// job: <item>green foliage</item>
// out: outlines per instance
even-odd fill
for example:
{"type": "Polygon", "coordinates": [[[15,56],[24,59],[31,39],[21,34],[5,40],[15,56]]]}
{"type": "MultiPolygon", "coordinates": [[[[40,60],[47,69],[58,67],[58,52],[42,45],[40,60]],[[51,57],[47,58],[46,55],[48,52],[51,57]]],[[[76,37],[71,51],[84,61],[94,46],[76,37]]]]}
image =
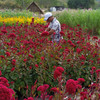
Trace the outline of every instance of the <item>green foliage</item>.
{"type": "Polygon", "coordinates": [[[69,8],[76,8],[74,9],[81,8],[89,8],[93,5],[95,4],[94,0],[68,0],[68,4],[69,8]]]}
{"type": "Polygon", "coordinates": [[[0,8],[9,8],[16,9],[14,8],[21,9],[26,9],[33,1],[37,3],[41,8],[45,8],[46,7],[47,8],[53,6],[63,6],[67,7],[67,0],[9,0],[11,1],[7,0],[0,0],[0,8]]]}
{"type": "Polygon", "coordinates": [[[25,17],[32,17],[33,15],[33,13],[27,10],[21,10],[15,9],[13,10],[9,9],[5,9],[0,11],[0,16],[3,17],[20,17],[18,16],[25,17]]]}
{"type": "Polygon", "coordinates": [[[61,23],[64,23],[71,27],[75,27],[78,23],[80,26],[92,31],[92,35],[95,34],[93,35],[98,35],[100,32],[100,23],[99,25],[100,21],[100,10],[91,10],[93,9],[85,10],[86,9],[82,10],[74,10],[68,9],[63,12],[61,13],[58,13],[56,16],[61,23]]]}
{"type": "Polygon", "coordinates": [[[7,10],[8,8],[13,9],[18,8],[19,10],[20,6],[14,1],[16,0],[0,0],[0,8],[2,9],[6,8],[7,10]]]}

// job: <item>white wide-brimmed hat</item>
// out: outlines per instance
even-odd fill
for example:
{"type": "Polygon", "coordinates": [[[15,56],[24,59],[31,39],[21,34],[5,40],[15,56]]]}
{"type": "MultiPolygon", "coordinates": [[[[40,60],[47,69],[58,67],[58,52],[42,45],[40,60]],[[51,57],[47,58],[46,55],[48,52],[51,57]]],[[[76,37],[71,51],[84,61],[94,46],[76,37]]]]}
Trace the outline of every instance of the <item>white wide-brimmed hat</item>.
{"type": "Polygon", "coordinates": [[[46,14],[45,12],[44,19],[46,22],[50,16],[51,18],[52,14],[51,12],[47,12],[46,14]]]}

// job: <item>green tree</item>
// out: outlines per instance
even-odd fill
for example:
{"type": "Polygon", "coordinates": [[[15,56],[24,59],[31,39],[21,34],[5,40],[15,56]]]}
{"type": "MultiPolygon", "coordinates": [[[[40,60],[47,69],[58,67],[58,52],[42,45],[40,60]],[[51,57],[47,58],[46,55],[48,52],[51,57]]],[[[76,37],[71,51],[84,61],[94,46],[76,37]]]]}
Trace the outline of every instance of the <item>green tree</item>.
{"type": "Polygon", "coordinates": [[[81,8],[87,8],[87,9],[91,7],[95,4],[95,0],[68,0],[68,7],[71,8],[76,8],[74,9],[81,8]]]}
{"type": "Polygon", "coordinates": [[[27,7],[28,7],[28,5],[34,0],[15,0],[16,2],[17,3],[18,3],[21,8],[24,9],[27,7]]]}

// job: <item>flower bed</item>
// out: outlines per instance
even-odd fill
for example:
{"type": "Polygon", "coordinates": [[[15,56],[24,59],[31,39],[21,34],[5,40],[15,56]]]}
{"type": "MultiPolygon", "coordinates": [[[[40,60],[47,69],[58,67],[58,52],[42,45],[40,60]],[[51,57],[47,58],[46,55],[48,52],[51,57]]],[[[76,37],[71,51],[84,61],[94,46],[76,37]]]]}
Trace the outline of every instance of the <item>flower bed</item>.
{"type": "MultiPolygon", "coordinates": [[[[34,97],[38,95],[40,96],[40,92],[42,93],[41,96],[43,100],[47,97],[51,98],[51,99],[48,100],[52,100],[52,97],[53,96],[47,96],[47,91],[49,95],[53,94],[56,96],[53,98],[60,98],[63,100],[62,98],[69,98],[74,98],[77,89],[79,88],[81,94],[80,95],[85,98],[87,92],[91,93],[80,88],[82,87],[80,86],[87,87],[93,82],[96,80],[96,86],[97,84],[99,79],[98,74],[94,73],[94,69],[95,70],[99,71],[96,73],[99,73],[100,61],[100,38],[99,40],[97,36],[92,37],[91,38],[88,32],[87,34],[87,30],[83,30],[79,25],[74,28],[69,27],[64,24],[62,24],[62,30],[61,35],[63,35],[64,39],[60,41],[60,44],[53,43],[51,42],[47,32],[44,32],[45,28],[47,28],[47,25],[35,24],[32,21],[29,25],[28,23],[19,25],[17,22],[15,27],[13,24],[12,26],[8,26],[6,27],[4,23],[0,28],[0,71],[0,76],[8,79],[10,86],[9,88],[12,88],[16,93],[15,97],[27,98],[30,97],[34,97]],[[79,82],[82,80],[83,84],[79,82]],[[69,95],[71,96],[67,97],[65,96],[69,95]],[[41,31],[42,35],[39,34],[41,31]],[[68,94],[65,93],[69,93],[70,94],[66,95],[68,94]],[[74,81],[77,80],[78,82],[74,81]],[[96,78],[97,75],[97,80],[96,78]]],[[[25,100],[31,100],[30,98],[28,99],[25,100]]]]}

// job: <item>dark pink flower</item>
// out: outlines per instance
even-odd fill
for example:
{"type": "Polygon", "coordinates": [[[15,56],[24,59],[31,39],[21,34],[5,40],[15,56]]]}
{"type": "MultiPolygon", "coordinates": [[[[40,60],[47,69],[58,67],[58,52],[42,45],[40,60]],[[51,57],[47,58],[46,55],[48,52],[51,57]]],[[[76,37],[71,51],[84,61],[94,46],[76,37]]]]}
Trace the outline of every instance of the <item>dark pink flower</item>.
{"type": "Polygon", "coordinates": [[[29,57],[33,58],[34,57],[30,54],[29,53],[29,57]]]}
{"type": "Polygon", "coordinates": [[[9,89],[11,97],[11,100],[15,100],[15,92],[11,89],[9,89]]]}
{"type": "Polygon", "coordinates": [[[76,80],[80,83],[86,82],[85,81],[85,79],[83,78],[79,78],[76,80]]]}
{"type": "Polygon", "coordinates": [[[84,62],[81,62],[81,65],[84,65],[84,62]]]}
{"type": "Polygon", "coordinates": [[[60,67],[56,67],[55,71],[56,70],[57,70],[62,73],[63,71],[64,73],[64,68],[60,67]]]}
{"type": "Polygon", "coordinates": [[[82,86],[78,84],[77,87],[77,89],[82,89],[82,86]]]}
{"type": "Polygon", "coordinates": [[[48,36],[50,34],[46,31],[45,31],[41,33],[41,36],[48,36]]]}
{"type": "Polygon", "coordinates": [[[22,60],[25,62],[28,60],[26,59],[22,60]]]}
{"type": "Polygon", "coordinates": [[[97,36],[93,36],[92,39],[95,40],[93,39],[98,39],[98,37],[97,36]]]}
{"type": "Polygon", "coordinates": [[[1,84],[0,85],[0,100],[11,100],[11,94],[9,89],[5,86],[1,84]]]}
{"type": "Polygon", "coordinates": [[[3,86],[9,87],[9,84],[7,79],[3,77],[0,77],[0,84],[5,85],[3,86]]]}
{"type": "Polygon", "coordinates": [[[7,34],[7,30],[4,29],[0,31],[5,34],[6,32],[7,34]]]}
{"type": "Polygon", "coordinates": [[[47,84],[42,85],[44,86],[44,87],[46,91],[49,87],[49,85],[47,84]]]}
{"type": "Polygon", "coordinates": [[[39,67],[38,64],[35,64],[35,67],[38,68],[39,67]]]}
{"type": "Polygon", "coordinates": [[[86,60],[85,56],[83,55],[81,55],[80,58],[80,60],[86,60]]]}
{"type": "Polygon", "coordinates": [[[55,70],[54,73],[54,79],[56,79],[63,74],[57,70],[55,70]]]}
{"type": "Polygon", "coordinates": [[[53,100],[53,96],[51,96],[50,95],[49,100],[53,100]]]}
{"type": "Polygon", "coordinates": [[[14,33],[10,33],[8,36],[8,38],[16,38],[16,34],[14,33]]]}
{"type": "Polygon", "coordinates": [[[66,93],[70,94],[74,94],[75,93],[77,88],[77,84],[76,81],[72,80],[74,79],[69,79],[66,83],[66,93]]]}
{"type": "Polygon", "coordinates": [[[100,71],[100,69],[96,70],[97,77],[99,75],[100,71]]]}
{"type": "Polygon", "coordinates": [[[49,90],[52,91],[55,93],[60,91],[55,87],[54,87],[49,90]]]}
{"type": "Polygon", "coordinates": [[[39,86],[37,89],[37,91],[41,91],[41,93],[45,92],[49,87],[49,85],[47,84],[46,84],[39,86]]]}
{"type": "Polygon", "coordinates": [[[26,100],[34,100],[34,98],[32,97],[28,97],[28,99],[23,99],[26,100]]]}
{"type": "Polygon", "coordinates": [[[37,89],[37,91],[39,91],[44,92],[45,90],[43,86],[39,86],[37,89]]]}
{"type": "Polygon", "coordinates": [[[32,66],[29,66],[30,71],[32,68],[32,66]]]}
{"type": "Polygon", "coordinates": [[[0,56],[2,59],[5,59],[5,56],[1,55],[0,56]]]}
{"type": "Polygon", "coordinates": [[[77,48],[76,51],[78,54],[82,51],[81,49],[77,48]]]}
{"type": "Polygon", "coordinates": [[[12,73],[15,69],[15,67],[14,67],[11,69],[12,73]]]}
{"type": "Polygon", "coordinates": [[[71,60],[72,59],[68,59],[67,62],[70,62],[71,60]]]}
{"type": "Polygon", "coordinates": [[[62,31],[60,32],[61,36],[65,36],[65,33],[62,31]]]}
{"type": "Polygon", "coordinates": [[[41,57],[41,60],[44,60],[44,57],[41,57]]]}
{"type": "Polygon", "coordinates": [[[12,65],[15,65],[16,64],[16,60],[14,58],[12,61],[12,65]]]}
{"type": "Polygon", "coordinates": [[[1,77],[2,73],[0,70],[0,75],[1,77]]]}
{"type": "Polygon", "coordinates": [[[8,52],[5,53],[7,54],[5,55],[10,56],[10,53],[8,52]]]}

